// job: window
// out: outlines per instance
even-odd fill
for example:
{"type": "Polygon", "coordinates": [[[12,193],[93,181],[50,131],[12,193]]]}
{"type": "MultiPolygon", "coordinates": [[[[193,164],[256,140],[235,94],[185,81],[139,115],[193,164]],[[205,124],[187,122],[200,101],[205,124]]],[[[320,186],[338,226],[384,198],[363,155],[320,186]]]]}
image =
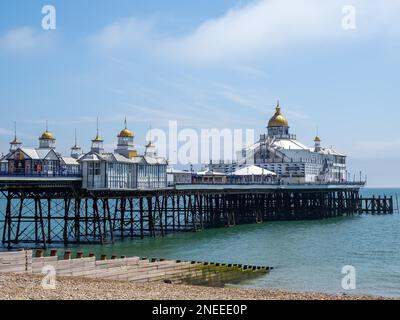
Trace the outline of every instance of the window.
{"type": "Polygon", "coordinates": [[[88,174],[92,176],[100,176],[101,172],[100,171],[100,163],[95,163],[91,162],[89,163],[88,164],[88,174]]]}

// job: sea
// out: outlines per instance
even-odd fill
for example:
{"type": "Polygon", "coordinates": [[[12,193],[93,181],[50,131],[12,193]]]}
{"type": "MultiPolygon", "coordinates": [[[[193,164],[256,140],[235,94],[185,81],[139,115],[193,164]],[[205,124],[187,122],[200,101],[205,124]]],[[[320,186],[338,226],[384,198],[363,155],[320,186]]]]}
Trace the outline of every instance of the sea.
{"type": "MultiPolygon", "coordinates": [[[[236,226],[231,228],[212,229],[194,233],[180,233],[161,238],[150,238],[142,240],[127,240],[105,245],[86,245],[69,248],[73,251],[83,251],[86,255],[90,252],[97,254],[136,256],[172,259],[244,264],[274,267],[272,271],[266,275],[239,283],[231,286],[254,288],[281,289],[291,291],[381,295],[391,297],[400,297],[400,214],[396,213],[392,215],[366,215],[311,221],[268,222],[261,224],[236,226]],[[345,271],[351,270],[353,287],[342,286],[345,277],[349,276],[345,271]]],[[[391,196],[400,198],[400,189],[377,189],[367,188],[362,191],[364,197],[372,195],[391,196]]]]}

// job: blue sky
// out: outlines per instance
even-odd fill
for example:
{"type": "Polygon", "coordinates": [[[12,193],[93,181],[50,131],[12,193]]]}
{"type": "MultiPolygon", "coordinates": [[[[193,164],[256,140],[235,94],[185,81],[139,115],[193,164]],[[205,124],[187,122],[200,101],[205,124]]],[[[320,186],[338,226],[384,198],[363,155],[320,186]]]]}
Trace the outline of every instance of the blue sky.
{"type": "Polygon", "coordinates": [[[254,128],[257,135],[263,132],[278,98],[293,131],[304,144],[312,145],[317,125],[324,144],[349,155],[348,164],[353,173],[361,170],[367,174],[371,186],[400,186],[400,174],[398,168],[400,157],[399,103],[400,63],[399,49],[400,23],[398,19],[400,4],[399,0],[371,1],[266,0],[262,1],[206,0],[200,1],[146,1],[116,0],[54,1],[2,1],[0,7],[0,150],[6,153],[12,134],[14,121],[18,121],[18,133],[25,146],[35,146],[47,120],[57,139],[57,149],[65,154],[74,141],[74,128],[78,130],[79,142],[87,151],[95,134],[96,116],[100,117],[100,131],[107,147],[111,149],[127,115],[129,126],[136,134],[136,143],[139,147],[145,143],[145,134],[149,127],[166,128],[169,120],[177,120],[181,128],[254,128]],[[41,30],[42,5],[55,5],[57,15],[57,29],[48,31],[41,30]],[[356,30],[344,30],[341,25],[343,5],[353,5],[356,10],[356,30]]]}

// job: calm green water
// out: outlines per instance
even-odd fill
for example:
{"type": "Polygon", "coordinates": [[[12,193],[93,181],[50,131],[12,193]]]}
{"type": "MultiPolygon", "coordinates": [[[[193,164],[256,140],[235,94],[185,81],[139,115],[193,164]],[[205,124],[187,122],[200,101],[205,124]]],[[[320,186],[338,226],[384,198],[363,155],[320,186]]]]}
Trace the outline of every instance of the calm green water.
{"type": "MultiPolygon", "coordinates": [[[[241,283],[242,287],[274,288],[304,291],[362,293],[392,296],[400,296],[400,214],[384,216],[366,216],[334,219],[319,221],[289,222],[274,222],[257,225],[248,225],[231,228],[207,230],[202,232],[179,234],[163,238],[126,241],[104,246],[83,246],[77,249],[87,252],[122,255],[132,255],[152,257],[208,261],[273,266],[274,270],[264,277],[241,283]],[[356,268],[357,290],[344,291],[341,286],[342,275],[341,270],[344,265],[351,265],[356,268]]],[[[400,189],[365,189],[362,194],[388,195],[400,194],[400,189]]]]}
{"type": "MultiPolygon", "coordinates": [[[[390,296],[400,296],[400,214],[382,216],[367,216],[332,219],[320,221],[288,222],[272,222],[259,225],[247,225],[224,229],[207,230],[202,232],[179,234],[163,238],[123,241],[113,245],[97,246],[83,246],[72,250],[81,250],[86,253],[93,252],[98,254],[139,256],[234,263],[273,266],[274,270],[266,276],[241,283],[242,287],[273,288],[286,289],[298,291],[315,291],[336,293],[340,292],[376,294],[390,296]],[[356,268],[357,290],[344,291],[341,286],[342,277],[341,270],[344,265],[351,265],[356,268]]],[[[389,195],[400,194],[400,189],[365,189],[362,194],[389,195]]]]}

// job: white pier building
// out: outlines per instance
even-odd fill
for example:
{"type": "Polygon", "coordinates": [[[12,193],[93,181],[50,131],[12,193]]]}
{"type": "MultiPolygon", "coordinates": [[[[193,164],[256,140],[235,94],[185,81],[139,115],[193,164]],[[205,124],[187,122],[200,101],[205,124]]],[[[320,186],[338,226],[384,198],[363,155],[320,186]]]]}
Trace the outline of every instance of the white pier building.
{"type": "Polygon", "coordinates": [[[118,135],[118,145],[114,152],[105,152],[103,146],[103,139],[97,134],[96,138],[92,140],[92,144],[91,151],[79,158],[78,162],[81,164],[82,174],[82,187],[85,189],[110,189],[114,190],[123,189],[150,189],[165,188],[167,185],[167,160],[157,156],[154,145],[150,142],[146,145],[146,150],[144,155],[139,155],[134,144],[134,133],[127,128],[125,119],[125,127],[118,135]]]}
{"type": "Polygon", "coordinates": [[[268,134],[262,134],[259,140],[255,144],[244,149],[237,155],[237,159],[234,163],[217,162],[211,161],[209,165],[209,170],[222,172],[229,174],[238,169],[251,165],[255,165],[274,172],[279,180],[285,183],[336,183],[346,181],[347,176],[346,165],[346,156],[338,152],[331,148],[325,148],[321,146],[321,140],[318,135],[314,138],[314,147],[309,147],[298,141],[296,135],[291,134],[288,121],[281,111],[281,108],[278,101],[275,113],[269,121],[267,126],[268,134]]]}

